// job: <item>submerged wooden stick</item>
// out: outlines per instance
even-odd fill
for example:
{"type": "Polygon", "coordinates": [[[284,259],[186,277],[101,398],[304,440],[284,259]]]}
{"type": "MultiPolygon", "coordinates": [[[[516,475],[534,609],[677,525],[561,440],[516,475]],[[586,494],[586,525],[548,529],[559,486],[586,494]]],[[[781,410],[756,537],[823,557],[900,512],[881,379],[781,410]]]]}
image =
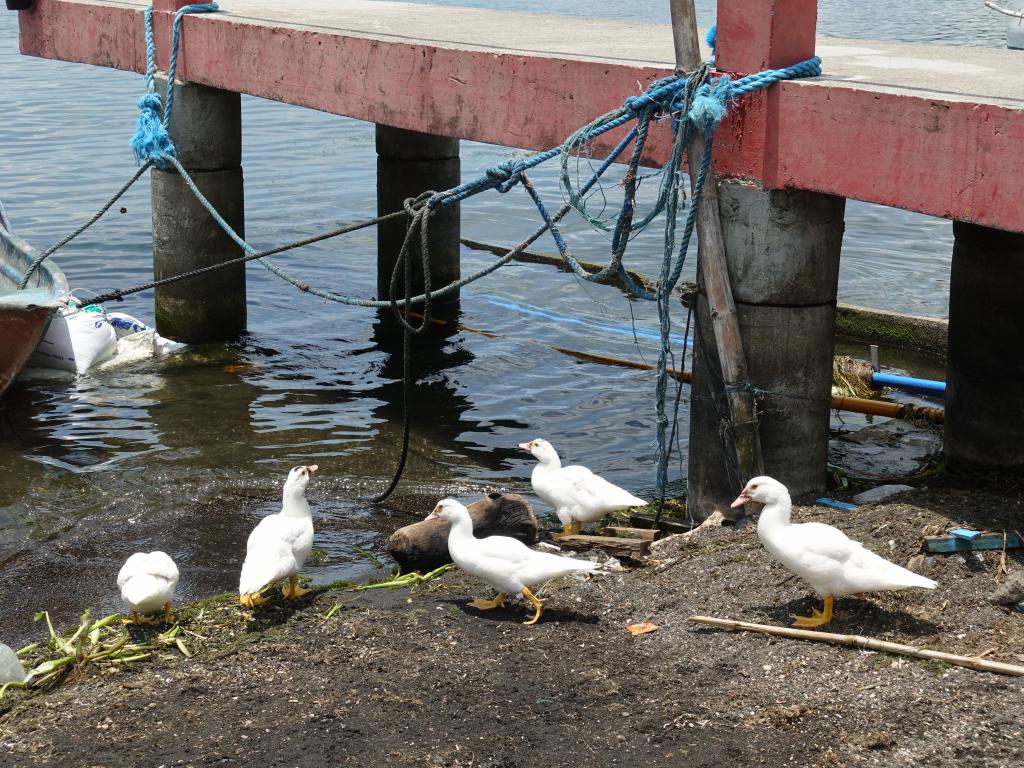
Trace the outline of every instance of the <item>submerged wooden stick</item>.
{"type": "MultiPolygon", "coordinates": [[[[736,308],[731,288],[721,225],[717,182],[710,166],[697,212],[697,230],[699,242],[699,263],[705,289],[734,432],[736,458],[743,483],[753,477],[765,474],[756,419],[754,395],[750,387],[736,308]]],[[[672,21],[677,74],[695,71],[702,64],[693,0],[671,0],[670,7],[672,21]]],[[[692,191],[695,187],[706,144],[705,137],[697,130],[687,149],[692,191]]]]}
{"type": "Polygon", "coordinates": [[[688,621],[736,631],[749,631],[803,640],[826,642],[841,645],[845,645],[915,657],[942,661],[954,665],[982,671],[1014,676],[1024,676],[1024,666],[986,660],[979,657],[968,657],[855,635],[847,635],[767,625],[703,616],[690,616],[688,621]]]}

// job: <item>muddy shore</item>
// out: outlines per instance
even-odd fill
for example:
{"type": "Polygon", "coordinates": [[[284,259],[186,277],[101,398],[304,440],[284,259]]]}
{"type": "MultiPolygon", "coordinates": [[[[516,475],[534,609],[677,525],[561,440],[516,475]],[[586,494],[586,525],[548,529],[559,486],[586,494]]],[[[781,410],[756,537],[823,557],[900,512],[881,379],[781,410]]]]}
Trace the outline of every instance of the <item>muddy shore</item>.
{"type": "MultiPolygon", "coordinates": [[[[176,654],[109,674],[85,668],[48,691],[10,694],[0,705],[0,762],[5,766],[169,766],[254,765],[539,766],[572,758],[591,766],[846,765],[1010,766],[1024,764],[1024,680],[860,650],[700,628],[685,620],[695,613],[779,625],[816,605],[806,586],[769,558],[750,526],[705,531],[685,545],[665,544],[652,566],[585,581],[563,580],[546,586],[547,610],[538,626],[523,626],[528,610],[519,602],[483,615],[466,603],[488,592],[478,582],[454,570],[416,589],[356,591],[335,586],[288,605],[278,601],[253,615],[226,597],[184,607],[178,617],[196,656],[187,660],[176,654]],[[631,638],[624,626],[645,620],[659,625],[654,633],[631,638]]],[[[1024,614],[989,603],[1001,552],[977,556],[938,555],[925,558],[919,570],[939,582],[939,589],[838,600],[832,630],[1024,664],[1024,614]]],[[[812,506],[797,507],[794,518],[833,523],[901,565],[920,552],[923,530],[960,524],[997,530],[1022,526],[1024,507],[1020,495],[948,487],[916,492],[895,503],[860,507],[854,514],[812,506]]],[[[1010,572],[1024,567],[1024,552],[1006,552],[1010,572]]]]}

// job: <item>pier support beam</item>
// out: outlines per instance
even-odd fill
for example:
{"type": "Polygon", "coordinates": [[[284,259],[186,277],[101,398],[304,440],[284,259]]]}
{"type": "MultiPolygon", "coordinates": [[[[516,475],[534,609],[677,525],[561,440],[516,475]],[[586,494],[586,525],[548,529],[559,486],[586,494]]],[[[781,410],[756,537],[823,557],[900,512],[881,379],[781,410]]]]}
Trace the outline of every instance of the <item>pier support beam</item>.
{"type": "MultiPolygon", "coordinates": [[[[426,190],[440,191],[459,185],[461,178],[458,139],[406,130],[378,124],[376,128],[377,172],[377,210],[379,215],[401,210],[405,199],[414,198],[426,190]]],[[[460,221],[459,204],[441,210],[431,218],[429,229],[430,264],[433,290],[442,287],[460,278],[460,221]]],[[[407,217],[378,225],[378,297],[387,299],[391,294],[390,283],[395,264],[404,240],[409,222],[407,217]]],[[[412,294],[417,295],[423,292],[422,256],[417,240],[411,252],[413,260],[413,279],[412,294]]],[[[446,298],[445,303],[457,303],[458,295],[446,298]]],[[[399,280],[397,289],[402,296],[404,281],[399,280]]]]}
{"type": "MultiPolygon", "coordinates": [[[[788,486],[793,496],[825,488],[836,296],[846,199],[804,191],[763,190],[747,182],[723,181],[719,185],[722,226],[730,277],[751,384],[756,389],[764,470],[788,486]]],[[[697,297],[689,447],[688,504],[695,519],[703,519],[716,510],[729,514],[729,505],[744,483],[735,470],[731,443],[723,433],[728,413],[707,300],[702,288],[697,297]]]]}
{"type": "MultiPolygon", "coordinates": [[[[244,200],[241,161],[241,115],[239,94],[199,85],[178,82],[169,130],[178,157],[203,193],[235,231],[244,237],[244,200]]],[[[157,280],[240,256],[243,252],[222,230],[194,196],[177,172],[151,171],[154,274],[157,280]]],[[[232,339],[246,329],[246,292],[244,264],[156,288],[155,314],[158,331],[166,337],[191,342],[232,339]]],[[[157,85],[162,97],[166,97],[166,76],[158,74],[157,85]]]]}
{"type": "Polygon", "coordinates": [[[1024,278],[1024,235],[962,222],[953,222],[954,240],[950,292],[945,429],[945,454],[951,464],[998,469],[1024,468],[1024,311],[1020,296],[1024,278]]]}

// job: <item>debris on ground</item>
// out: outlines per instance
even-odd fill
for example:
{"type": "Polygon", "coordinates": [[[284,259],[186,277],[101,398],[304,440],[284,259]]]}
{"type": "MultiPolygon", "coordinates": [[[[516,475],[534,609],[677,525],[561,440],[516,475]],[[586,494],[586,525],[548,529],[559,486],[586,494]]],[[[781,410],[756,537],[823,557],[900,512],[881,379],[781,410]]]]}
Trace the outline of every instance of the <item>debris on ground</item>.
{"type": "MultiPolygon", "coordinates": [[[[522,606],[510,595],[504,607],[482,612],[468,604],[482,593],[482,584],[454,568],[422,585],[356,592],[340,586],[291,601],[277,600],[255,612],[240,610],[235,595],[178,608],[177,621],[194,657],[186,659],[172,648],[135,664],[85,666],[48,691],[10,691],[0,703],[0,764],[12,766],[230,765],[335,766],[482,766],[518,768],[575,757],[596,768],[629,765],[710,768],[724,765],[973,768],[1024,765],[1024,681],[934,661],[750,633],[727,632],[686,622],[689,615],[702,614],[785,627],[817,601],[807,586],[771,558],[757,539],[755,526],[708,526],[671,548],[674,567],[649,566],[581,581],[557,579],[540,591],[548,604],[539,624],[524,627],[522,606]],[[624,626],[657,623],[658,631],[632,638],[624,626]]],[[[1003,551],[927,555],[918,563],[921,572],[938,582],[938,589],[838,598],[830,630],[1013,664],[1024,664],[1024,615],[988,601],[1003,551]]],[[[797,506],[793,519],[831,523],[886,558],[903,563],[921,554],[925,529],[1014,530],[1024,516],[1021,497],[933,487],[914,494],[913,503],[877,504],[846,513],[817,506],[797,506]]],[[[1008,575],[1024,572],[1024,550],[1007,550],[1008,575]]]]}

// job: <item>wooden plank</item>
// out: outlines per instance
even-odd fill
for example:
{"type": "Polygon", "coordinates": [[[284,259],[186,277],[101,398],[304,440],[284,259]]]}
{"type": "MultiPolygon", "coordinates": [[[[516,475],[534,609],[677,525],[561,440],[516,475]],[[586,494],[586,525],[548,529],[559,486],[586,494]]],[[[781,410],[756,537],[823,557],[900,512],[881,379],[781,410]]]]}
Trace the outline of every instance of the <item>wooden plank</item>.
{"type": "Polygon", "coordinates": [[[645,540],[603,536],[579,535],[559,537],[556,541],[557,545],[563,549],[571,551],[581,551],[598,548],[613,556],[634,559],[640,559],[648,555],[652,542],[645,540]]]}
{"type": "MultiPolygon", "coordinates": [[[[764,473],[753,392],[750,388],[736,309],[731,288],[721,225],[717,185],[713,170],[709,169],[697,213],[697,229],[700,253],[699,263],[708,301],[710,314],[730,412],[737,461],[742,483],[764,473]]],[[[693,0],[671,0],[674,39],[676,48],[676,71],[693,71],[701,65],[701,58],[693,0]]],[[[697,166],[704,154],[706,145],[704,137],[698,131],[686,150],[690,161],[691,190],[696,186],[697,166]]],[[[752,515],[755,510],[751,507],[747,513],[752,515]]]]}
{"type": "MultiPolygon", "coordinates": [[[[931,536],[925,536],[925,548],[926,552],[947,553],[973,551],[982,550],[1002,550],[1004,545],[1004,533],[983,533],[972,539],[966,539],[951,535],[931,536]]],[[[1008,533],[1006,536],[1005,545],[1007,549],[1024,548],[1024,541],[1015,533],[1008,533]]]]}
{"type": "Polygon", "coordinates": [[[648,541],[652,541],[657,538],[658,530],[653,528],[639,528],[612,526],[607,526],[602,530],[605,537],[637,539],[648,541]]]}

